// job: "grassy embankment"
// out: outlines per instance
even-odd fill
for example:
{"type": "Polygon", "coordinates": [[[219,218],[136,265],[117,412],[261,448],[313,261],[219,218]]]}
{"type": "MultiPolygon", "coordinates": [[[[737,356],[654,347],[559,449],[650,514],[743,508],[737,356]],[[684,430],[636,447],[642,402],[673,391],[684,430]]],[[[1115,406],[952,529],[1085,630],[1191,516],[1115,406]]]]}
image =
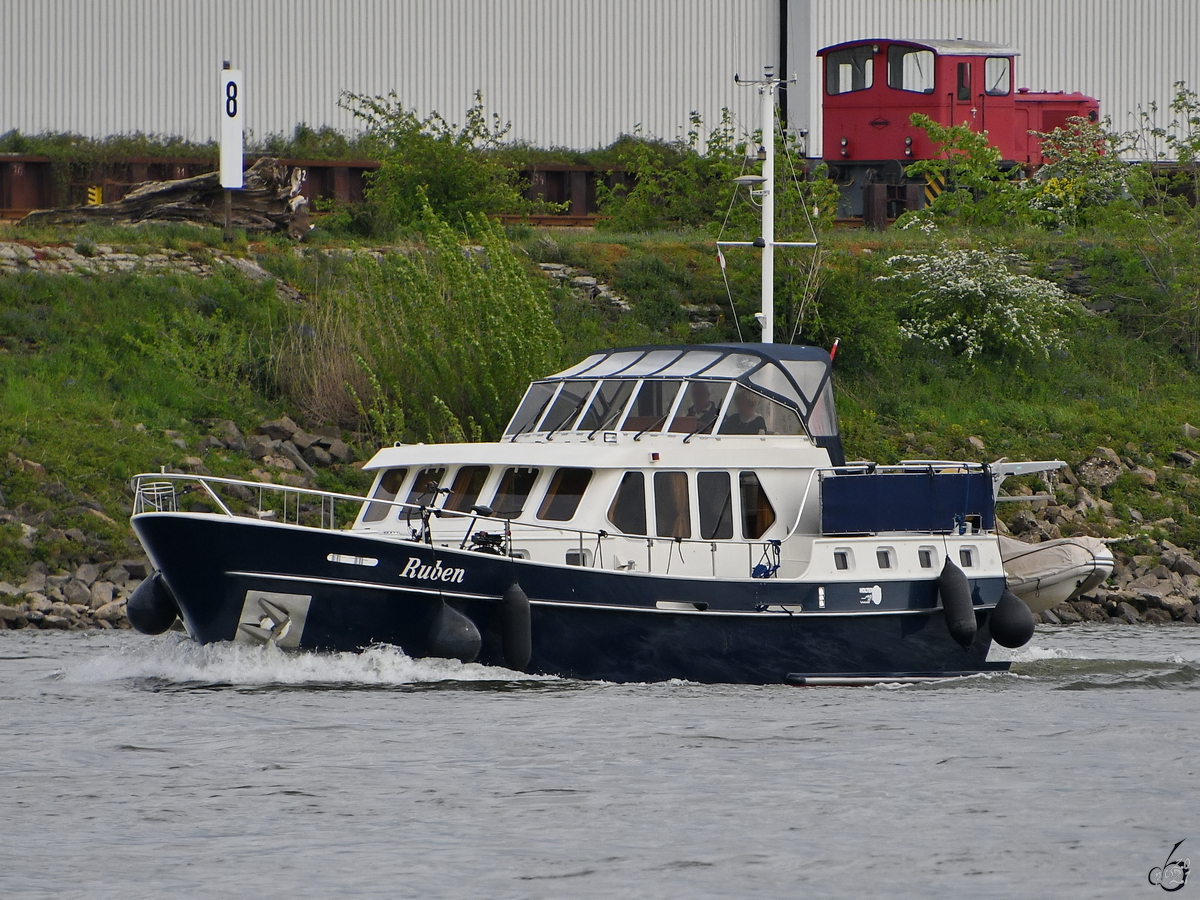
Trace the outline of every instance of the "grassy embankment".
{"type": "MultiPolygon", "coordinates": [[[[273,241],[235,246],[302,293],[299,303],[232,272],[202,278],[180,274],[73,276],[21,273],[0,277],[0,504],[37,529],[32,536],[16,521],[0,526],[0,578],[17,579],[36,558],[55,570],[89,559],[118,558],[136,550],[124,518],[129,514],[128,477],[194,456],[210,420],[230,418],[245,430],[285,412],[310,427],[335,423],[368,454],[377,439],[493,438],[528,376],[540,375],[604,345],[737,338],[727,313],[710,329],[691,333],[684,305],[729,308],[709,238],[702,234],[621,235],[518,232],[513,233],[516,258],[528,261],[528,283],[508,285],[515,303],[489,300],[489,280],[517,278],[513,269],[447,272],[445,263],[414,268],[341,253],[340,242],[317,238],[312,247],[273,241]],[[560,261],[595,274],[630,301],[630,313],[582,300],[536,273],[533,263],[560,261]],[[43,464],[45,477],[3,460],[11,455],[43,464]],[[85,544],[64,535],[73,528],[88,535],[85,544]]],[[[1199,445],[1181,436],[1183,422],[1200,423],[1200,396],[1194,365],[1153,333],[1143,302],[1150,289],[1134,249],[1103,235],[1039,235],[1017,240],[1031,271],[1117,305],[1109,314],[1079,316],[1065,351],[1044,360],[994,357],[972,367],[959,357],[899,338],[896,326],[905,302],[904,289],[877,281],[888,255],[934,247],[920,232],[837,233],[828,238],[822,286],[796,340],[826,346],[839,336],[839,406],[850,455],[891,461],[914,455],[974,458],[1060,457],[1075,464],[1103,444],[1160,474],[1153,488],[1127,475],[1105,492],[1125,530],[1133,507],[1148,522],[1172,516],[1178,524],[1157,533],[1200,550],[1199,489],[1187,472],[1163,466],[1172,450],[1199,445]]],[[[201,257],[220,244],[217,231],[184,227],[0,232],[0,239],[84,247],[106,243],[144,253],[166,246],[201,257]]],[[[732,287],[742,319],[755,307],[756,263],[730,259],[732,287]]],[[[242,455],[212,450],[203,455],[205,466],[217,474],[245,474],[255,463],[242,455]]],[[[319,473],[323,487],[360,488],[362,477],[345,467],[319,473]]],[[[1097,518],[1089,527],[1110,534],[1097,518]]]]}

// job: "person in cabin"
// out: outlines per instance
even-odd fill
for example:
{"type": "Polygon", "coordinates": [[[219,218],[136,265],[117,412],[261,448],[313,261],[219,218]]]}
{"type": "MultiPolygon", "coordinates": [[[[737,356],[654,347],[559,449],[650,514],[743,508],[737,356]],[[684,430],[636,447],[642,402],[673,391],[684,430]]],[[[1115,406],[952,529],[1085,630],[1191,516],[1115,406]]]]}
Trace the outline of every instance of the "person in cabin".
{"type": "Polygon", "coordinates": [[[719,411],[717,405],[711,398],[711,390],[708,384],[703,382],[699,382],[692,385],[691,390],[691,404],[687,410],[686,415],[696,420],[696,433],[709,433],[717,418],[719,411]]]}
{"type": "Polygon", "coordinates": [[[757,400],[753,394],[745,390],[739,388],[734,398],[734,409],[726,416],[719,433],[748,435],[767,434],[766,420],[757,412],[757,400]]]}

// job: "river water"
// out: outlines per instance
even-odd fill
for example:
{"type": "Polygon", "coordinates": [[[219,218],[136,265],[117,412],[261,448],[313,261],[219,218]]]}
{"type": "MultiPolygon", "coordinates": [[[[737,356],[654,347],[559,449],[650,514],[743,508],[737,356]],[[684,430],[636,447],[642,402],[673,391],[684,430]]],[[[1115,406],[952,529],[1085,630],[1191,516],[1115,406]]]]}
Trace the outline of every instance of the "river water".
{"type": "MultiPolygon", "coordinates": [[[[200,647],[175,634],[0,632],[0,848],[0,897],[93,898],[229,897],[598,898],[719,897],[1159,897],[1147,874],[1184,838],[1177,857],[1200,845],[1200,628],[1087,626],[1039,630],[1030,646],[1014,653],[1014,673],[922,686],[835,688],[601,684],[523,679],[503,670],[408,658],[386,647],[358,654],[290,656],[264,648],[200,647]]],[[[1198,874],[1176,896],[1200,895],[1198,874]]]]}

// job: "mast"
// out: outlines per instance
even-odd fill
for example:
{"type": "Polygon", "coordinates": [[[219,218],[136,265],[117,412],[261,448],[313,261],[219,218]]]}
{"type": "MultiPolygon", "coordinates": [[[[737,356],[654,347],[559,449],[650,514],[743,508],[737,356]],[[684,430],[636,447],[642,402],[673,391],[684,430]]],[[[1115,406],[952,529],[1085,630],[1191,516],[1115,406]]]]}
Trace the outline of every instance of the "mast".
{"type": "Polygon", "coordinates": [[[773,67],[766,66],[765,77],[759,89],[762,100],[762,146],[765,151],[762,170],[763,181],[760,188],[762,208],[762,258],[761,263],[762,279],[761,292],[762,306],[758,317],[762,328],[762,343],[773,344],[774,324],[774,303],[773,296],[774,274],[774,173],[775,151],[774,133],[775,125],[775,88],[778,82],[774,77],[773,67]]]}
{"type": "Polygon", "coordinates": [[[775,131],[776,91],[787,80],[775,77],[773,65],[764,67],[764,79],[757,81],[743,81],[735,74],[735,83],[742,85],[757,85],[762,104],[762,142],[757,156],[763,163],[761,175],[742,176],[733,180],[736,184],[750,186],[752,197],[759,198],[761,209],[761,236],[753,241],[717,241],[718,247],[744,246],[760,248],[762,252],[761,267],[761,308],[755,316],[762,329],[761,343],[774,343],[774,247],[816,247],[816,242],[798,242],[776,241],[774,233],[775,201],[775,131]]]}

